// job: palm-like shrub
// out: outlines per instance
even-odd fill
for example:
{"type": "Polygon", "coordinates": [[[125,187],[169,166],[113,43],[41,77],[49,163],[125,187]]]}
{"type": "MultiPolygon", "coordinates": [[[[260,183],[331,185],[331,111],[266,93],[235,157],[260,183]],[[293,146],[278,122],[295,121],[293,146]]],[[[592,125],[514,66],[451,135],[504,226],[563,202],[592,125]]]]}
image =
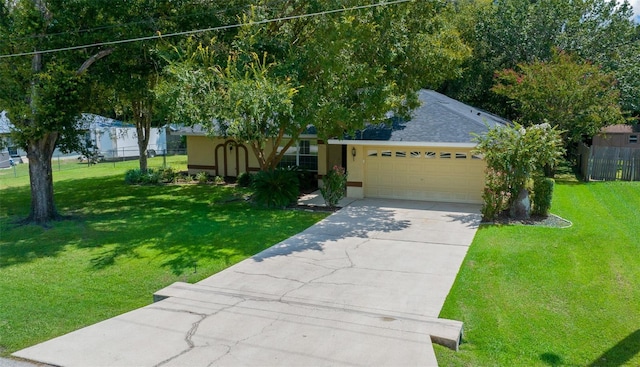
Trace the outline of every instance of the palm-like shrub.
{"type": "Polygon", "coordinates": [[[297,200],[299,193],[298,184],[299,186],[298,178],[296,172],[288,169],[279,168],[273,170],[261,171],[256,174],[253,180],[253,184],[254,194],[253,199],[257,204],[268,207],[286,207],[297,200]]]}

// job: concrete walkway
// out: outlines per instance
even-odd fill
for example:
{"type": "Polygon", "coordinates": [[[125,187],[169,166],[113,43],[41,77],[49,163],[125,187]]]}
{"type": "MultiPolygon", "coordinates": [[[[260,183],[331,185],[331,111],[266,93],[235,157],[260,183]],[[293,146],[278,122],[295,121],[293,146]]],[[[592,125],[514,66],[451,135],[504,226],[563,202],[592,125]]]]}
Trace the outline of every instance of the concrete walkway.
{"type": "Polygon", "coordinates": [[[460,322],[437,318],[480,222],[479,207],[475,205],[364,199],[353,203],[303,232],[196,284],[177,283],[158,292],[154,297],[158,302],[15,353],[14,356],[59,366],[333,366],[337,365],[360,366],[438,366],[431,343],[436,341],[455,349],[463,326],[460,322]]]}

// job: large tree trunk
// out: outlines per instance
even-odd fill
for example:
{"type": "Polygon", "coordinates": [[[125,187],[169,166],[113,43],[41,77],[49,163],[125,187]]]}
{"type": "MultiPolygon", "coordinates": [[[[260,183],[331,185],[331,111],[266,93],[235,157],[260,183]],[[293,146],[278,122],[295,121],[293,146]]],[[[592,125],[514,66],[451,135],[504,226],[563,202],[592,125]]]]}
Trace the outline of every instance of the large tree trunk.
{"type": "Polygon", "coordinates": [[[151,127],[151,113],[152,107],[150,102],[141,100],[137,101],[132,101],[132,107],[137,135],[137,139],[139,151],[139,164],[141,172],[145,172],[148,170],[147,151],[150,135],[151,127]]]}
{"type": "Polygon", "coordinates": [[[58,133],[48,133],[38,140],[30,141],[27,147],[27,155],[29,162],[30,183],[31,195],[31,204],[30,213],[27,222],[41,225],[53,220],[61,218],[55,207],[54,200],[52,165],[51,159],[54,151],[58,133]]]}

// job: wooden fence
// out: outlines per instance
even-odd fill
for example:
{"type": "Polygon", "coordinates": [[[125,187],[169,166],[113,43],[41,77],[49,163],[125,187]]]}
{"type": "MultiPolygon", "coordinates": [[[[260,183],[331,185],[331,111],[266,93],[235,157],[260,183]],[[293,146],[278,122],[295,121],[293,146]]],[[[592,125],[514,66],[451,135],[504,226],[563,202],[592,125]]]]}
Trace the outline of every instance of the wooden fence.
{"type": "Polygon", "coordinates": [[[581,169],[585,181],[611,181],[615,180],[632,181],[640,181],[640,149],[632,148],[610,147],[595,146],[589,147],[585,145],[580,147],[581,169]]]}

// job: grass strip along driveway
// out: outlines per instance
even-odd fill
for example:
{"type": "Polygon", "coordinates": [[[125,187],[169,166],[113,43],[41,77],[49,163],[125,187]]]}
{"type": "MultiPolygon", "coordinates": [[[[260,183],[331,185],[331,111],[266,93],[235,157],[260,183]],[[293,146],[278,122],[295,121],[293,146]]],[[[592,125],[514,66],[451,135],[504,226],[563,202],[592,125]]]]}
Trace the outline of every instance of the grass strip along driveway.
{"type": "Polygon", "coordinates": [[[327,215],[300,211],[259,209],[241,199],[243,192],[235,188],[206,185],[130,186],[124,184],[124,169],[115,175],[107,162],[91,168],[65,171],[62,180],[54,172],[56,201],[61,212],[71,218],[57,223],[46,229],[38,226],[16,226],[13,222],[27,215],[30,202],[28,185],[10,185],[6,181],[0,193],[0,355],[6,356],[17,350],[150,303],[154,292],[176,281],[196,282],[213,274],[303,230],[327,215]],[[89,177],[88,170],[101,177],[89,177]]]}
{"type": "Polygon", "coordinates": [[[436,350],[440,366],[640,366],[640,183],[614,182],[610,183],[561,183],[556,186],[552,212],[573,222],[573,227],[561,229],[513,225],[508,226],[484,225],[478,231],[440,316],[463,321],[465,325],[465,337],[459,353],[440,348],[436,350]]]}

